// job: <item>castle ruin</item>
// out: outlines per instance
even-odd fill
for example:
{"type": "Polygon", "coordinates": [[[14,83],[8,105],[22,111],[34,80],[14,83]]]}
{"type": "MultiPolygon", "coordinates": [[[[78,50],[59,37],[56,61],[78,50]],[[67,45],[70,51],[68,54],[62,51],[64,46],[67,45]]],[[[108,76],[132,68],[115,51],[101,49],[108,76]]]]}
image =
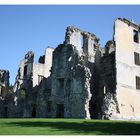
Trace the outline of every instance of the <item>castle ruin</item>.
{"type": "Polygon", "coordinates": [[[140,119],[140,102],[139,104],[140,96],[140,51],[139,47],[140,33],[140,26],[129,20],[122,18],[115,19],[114,28],[114,32],[112,40],[107,41],[105,47],[101,49],[99,42],[99,38],[93,34],[71,26],[67,27],[64,42],[54,49],[50,47],[46,48],[45,55],[40,56],[38,63],[34,63],[34,54],[31,50],[26,54],[24,59],[21,61],[12,94],[9,95],[9,72],[1,70],[0,73],[0,117],[17,117],[21,118],[25,117],[50,118],[73,118],[96,119],[140,119]]]}

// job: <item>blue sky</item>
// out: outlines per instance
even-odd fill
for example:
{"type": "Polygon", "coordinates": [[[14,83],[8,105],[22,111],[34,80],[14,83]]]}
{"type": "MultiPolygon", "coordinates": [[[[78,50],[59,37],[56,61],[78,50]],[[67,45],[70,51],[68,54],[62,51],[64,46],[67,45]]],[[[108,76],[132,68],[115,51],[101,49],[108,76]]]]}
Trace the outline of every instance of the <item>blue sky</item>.
{"type": "Polygon", "coordinates": [[[39,56],[44,54],[45,49],[48,45],[55,48],[56,46],[64,41],[65,31],[66,27],[70,25],[81,28],[83,30],[93,33],[99,37],[102,48],[108,40],[112,39],[113,32],[113,28],[114,20],[119,17],[124,17],[129,19],[133,19],[136,23],[140,23],[140,6],[138,5],[123,6],[117,5],[112,6],[102,5],[99,6],[95,5],[90,5],[76,6],[72,5],[62,6],[52,5],[54,6],[46,5],[32,5],[28,6],[20,5],[16,5],[8,6],[0,5],[0,69],[8,69],[10,72],[10,83],[14,83],[17,73],[20,61],[23,59],[26,52],[32,50],[35,54],[35,61],[37,62],[39,56]]]}

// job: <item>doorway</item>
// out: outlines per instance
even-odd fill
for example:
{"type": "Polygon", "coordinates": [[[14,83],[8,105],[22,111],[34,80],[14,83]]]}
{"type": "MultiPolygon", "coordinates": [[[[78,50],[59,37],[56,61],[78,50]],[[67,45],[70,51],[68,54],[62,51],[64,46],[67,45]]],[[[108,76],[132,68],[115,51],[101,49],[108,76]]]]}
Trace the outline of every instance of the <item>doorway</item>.
{"type": "Polygon", "coordinates": [[[59,118],[64,118],[64,104],[57,104],[57,108],[56,117],[59,118]]]}
{"type": "Polygon", "coordinates": [[[32,117],[35,118],[36,116],[36,107],[33,107],[32,112],[32,117]]]}
{"type": "Polygon", "coordinates": [[[5,118],[8,118],[8,107],[4,107],[4,114],[5,118]]]}

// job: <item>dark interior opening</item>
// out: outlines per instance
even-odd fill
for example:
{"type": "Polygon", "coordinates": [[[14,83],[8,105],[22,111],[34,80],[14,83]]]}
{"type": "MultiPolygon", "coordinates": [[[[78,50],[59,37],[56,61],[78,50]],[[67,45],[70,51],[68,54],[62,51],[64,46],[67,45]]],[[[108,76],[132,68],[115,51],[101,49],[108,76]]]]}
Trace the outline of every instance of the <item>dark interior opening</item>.
{"type": "Polygon", "coordinates": [[[52,102],[50,101],[48,101],[48,105],[47,108],[48,112],[51,112],[51,106],[52,102]]]}
{"type": "Polygon", "coordinates": [[[140,57],[139,53],[134,52],[134,57],[135,63],[136,65],[140,65],[140,57]]]}
{"type": "Polygon", "coordinates": [[[93,119],[95,117],[95,113],[94,115],[96,108],[96,104],[94,103],[92,97],[91,100],[89,102],[89,110],[91,119],[93,119]]]}
{"type": "Polygon", "coordinates": [[[57,110],[56,114],[57,112],[56,117],[59,118],[64,118],[64,104],[57,104],[57,110]]]}
{"type": "Polygon", "coordinates": [[[139,36],[138,31],[134,30],[133,32],[133,36],[134,42],[139,43],[139,36]]]}
{"type": "Polygon", "coordinates": [[[5,111],[4,115],[5,113],[5,118],[8,118],[8,107],[4,107],[4,113],[5,111]]]}
{"type": "Polygon", "coordinates": [[[136,89],[139,90],[140,90],[140,77],[136,76],[136,89]]]}
{"type": "Polygon", "coordinates": [[[3,87],[0,87],[1,88],[0,91],[0,96],[4,95],[3,94],[3,87]]]}
{"type": "Polygon", "coordinates": [[[45,55],[42,56],[41,55],[38,62],[42,64],[45,64],[45,55]]]}
{"type": "Polygon", "coordinates": [[[36,116],[36,107],[33,107],[32,112],[32,117],[35,118],[36,116]]]}
{"type": "Polygon", "coordinates": [[[27,74],[27,66],[28,65],[24,66],[24,76],[28,75],[27,74]]]}

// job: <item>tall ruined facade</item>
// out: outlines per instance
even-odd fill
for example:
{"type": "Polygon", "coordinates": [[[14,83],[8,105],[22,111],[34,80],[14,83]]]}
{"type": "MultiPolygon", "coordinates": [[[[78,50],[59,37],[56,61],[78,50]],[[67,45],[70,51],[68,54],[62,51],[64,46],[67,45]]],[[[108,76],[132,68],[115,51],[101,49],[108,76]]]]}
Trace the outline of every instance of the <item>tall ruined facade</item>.
{"type": "Polygon", "coordinates": [[[69,118],[102,119],[140,119],[140,102],[139,104],[140,96],[140,26],[131,21],[126,19],[119,18],[115,20],[114,27],[114,32],[112,40],[107,41],[105,47],[101,48],[99,44],[99,38],[93,34],[71,26],[67,27],[64,42],[54,49],[50,47],[47,48],[44,55],[40,56],[38,63],[34,63],[34,53],[31,51],[26,54],[24,59],[21,61],[13,91],[13,94],[9,94],[9,72],[4,70],[0,70],[0,117],[33,117],[56,118],[69,118]]]}
{"type": "Polygon", "coordinates": [[[39,57],[38,63],[34,63],[34,53],[31,51],[30,51],[26,54],[24,59],[21,61],[16,80],[14,87],[13,101],[10,106],[11,112],[9,116],[12,117],[37,117],[47,117],[46,107],[47,103],[47,99],[51,91],[50,71],[52,63],[52,53],[53,49],[49,47],[45,49],[45,55],[39,57]]]}
{"type": "Polygon", "coordinates": [[[32,73],[34,57],[34,53],[31,51],[27,53],[24,58],[20,63],[20,65],[16,79],[16,81],[14,87],[14,100],[13,107],[11,113],[11,117],[30,117],[31,115],[32,110],[33,106],[33,98],[34,96],[32,94],[32,82],[33,84],[31,77],[32,79],[32,73]]]}
{"type": "Polygon", "coordinates": [[[125,118],[132,118],[136,119],[140,117],[140,102],[139,104],[140,96],[140,55],[140,26],[136,24],[132,21],[125,19],[118,18],[115,22],[115,26],[114,39],[116,48],[115,51],[116,55],[115,56],[116,63],[115,61],[116,67],[116,89],[118,105],[120,113],[120,117],[125,118]]]}
{"type": "Polygon", "coordinates": [[[140,26],[136,24],[132,21],[123,18],[119,18],[115,20],[114,27],[114,31],[113,40],[107,42],[104,49],[104,53],[102,54],[101,52],[101,56],[99,68],[99,92],[97,93],[98,101],[101,102],[101,110],[98,112],[102,114],[101,115],[102,119],[140,119],[140,102],[139,104],[140,96],[140,67],[139,69],[140,63],[140,51],[139,47],[140,33],[140,26]]]}
{"type": "Polygon", "coordinates": [[[72,27],[68,27],[67,29],[64,43],[59,45],[54,51],[53,53],[52,74],[51,72],[52,82],[51,102],[52,112],[52,117],[56,117],[77,118],[90,118],[89,106],[89,102],[93,93],[91,89],[93,85],[94,80],[93,79],[94,72],[95,54],[99,46],[98,43],[98,39],[95,35],[88,32],[81,31],[80,29],[72,27]]]}
{"type": "Polygon", "coordinates": [[[9,80],[9,71],[5,70],[0,70],[0,117],[5,118],[6,117],[7,119],[8,115],[8,94],[9,80]]]}

